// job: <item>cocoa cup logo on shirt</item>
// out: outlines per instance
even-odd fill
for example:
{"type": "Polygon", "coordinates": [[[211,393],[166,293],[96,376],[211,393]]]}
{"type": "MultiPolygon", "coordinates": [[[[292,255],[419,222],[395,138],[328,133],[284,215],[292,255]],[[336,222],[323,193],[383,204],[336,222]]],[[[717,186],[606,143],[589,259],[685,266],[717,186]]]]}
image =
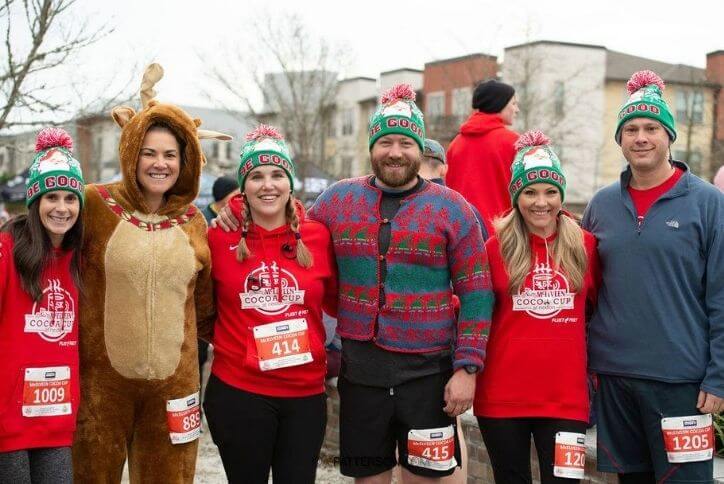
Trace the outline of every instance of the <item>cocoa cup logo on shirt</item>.
{"type": "Polygon", "coordinates": [[[244,282],[243,292],[239,293],[242,309],[254,309],[265,315],[277,315],[283,313],[293,304],[304,304],[305,291],[300,289],[297,280],[289,271],[279,268],[275,261],[269,265],[262,261],[260,266],[250,272],[244,282]]]}
{"type": "Polygon", "coordinates": [[[548,263],[541,263],[535,265],[533,270],[527,275],[519,294],[513,296],[513,311],[524,311],[534,318],[545,319],[555,316],[565,309],[573,309],[574,298],[575,294],[571,293],[569,289],[569,283],[563,274],[551,268],[548,263]]]}
{"type": "Polygon", "coordinates": [[[49,280],[48,285],[43,291],[41,298],[33,304],[31,314],[25,314],[25,333],[36,333],[44,340],[50,342],[57,342],[63,339],[73,330],[75,315],[74,302],[69,292],[62,288],[59,280],[49,280]]]}

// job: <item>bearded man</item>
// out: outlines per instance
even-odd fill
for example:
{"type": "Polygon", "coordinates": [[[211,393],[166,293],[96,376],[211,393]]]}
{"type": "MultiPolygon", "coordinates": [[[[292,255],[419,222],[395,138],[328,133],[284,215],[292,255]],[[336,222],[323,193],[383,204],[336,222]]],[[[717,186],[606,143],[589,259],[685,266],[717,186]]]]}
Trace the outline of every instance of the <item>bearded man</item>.
{"type": "Polygon", "coordinates": [[[455,417],[471,408],[477,375],[483,368],[493,303],[487,257],[477,220],[468,203],[457,192],[418,177],[424,146],[424,122],[410,85],[397,85],[384,94],[369,126],[369,146],[373,175],[337,182],[320,196],[308,216],[325,224],[332,233],[339,272],[339,305],[337,333],[342,337],[342,365],[338,385],[340,397],[340,465],[342,474],[356,478],[357,483],[390,483],[398,447],[404,482],[436,482],[461,464],[455,417]],[[452,303],[453,292],[460,298],[460,314],[457,318],[452,303]]]}
{"type": "MultiPolygon", "coordinates": [[[[355,478],[357,484],[389,483],[399,458],[405,483],[437,482],[444,476],[451,475],[461,462],[455,417],[470,409],[475,391],[476,374],[483,370],[493,304],[490,274],[481,231],[471,207],[459,193],[418,176],[424,149],[424,122],[410,85],[397,85],[384,94],[369,124],[369,146],[373,175],[339,181],[322,193],[307,216],[325,224],[332,234],[339,275],[339,301],[337,333],[342,337],[342,362],[338,385],[340,397],[340,466],[342,474],[355,478]],[[453,293],[460,298],[459,315],[453,307],[453,293]]],[[[215,222],[227,231],[237,229],[239,221],[223,208],[215,222]]]]}

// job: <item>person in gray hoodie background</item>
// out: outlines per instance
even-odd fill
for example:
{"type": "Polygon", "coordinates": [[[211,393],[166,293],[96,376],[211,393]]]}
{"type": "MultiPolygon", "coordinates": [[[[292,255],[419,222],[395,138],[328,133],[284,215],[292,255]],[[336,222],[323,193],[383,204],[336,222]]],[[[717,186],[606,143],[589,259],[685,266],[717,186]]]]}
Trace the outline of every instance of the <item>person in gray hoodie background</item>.
{"type": "Polygon", "coordinates": [[[684,162],[671,160],[670,146],[676,139],[675,121],[662,95],[664,83],[653,71],[635,72],[628,84],[630,97],[619,112],[615,137],[628,164],[619,181],[598,191],[585,211],[582,226],[598,238],[603,278],[597,306],[589,327],[589,369],[598,374],[598,389],[595,400],[598,423],[598,470],[618,473],[620,483],[690,482],[709,483],[713,477],[711,414],[724,410],[724,194],[692,173],[684,162]]]}

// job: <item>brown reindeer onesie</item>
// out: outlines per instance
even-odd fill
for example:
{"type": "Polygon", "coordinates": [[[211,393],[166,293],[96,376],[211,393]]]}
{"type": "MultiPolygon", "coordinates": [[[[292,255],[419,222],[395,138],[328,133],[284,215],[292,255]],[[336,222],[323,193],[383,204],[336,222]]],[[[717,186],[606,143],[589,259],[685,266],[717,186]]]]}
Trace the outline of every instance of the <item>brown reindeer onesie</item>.
{"type": "Polygon", "coordinates": [[[153,100],[153,85],[164,75],[161,67],[154,63],[146,71],[141,89],[142,109],[137,113],[130,107],[116,107],[112,117],[122,129],[119,150],[123,181],[104,185],[89,185],[85,191],[86,203],[83,213],[85,228],[82,271],[83,279],[80,324],[81,403],[73,451],[74,474],[76,483],[119,483],[127,455],[132,483],[189,483],[193,481],[197,450],[199,381],[197,355],[197,336],[210,337],[214,314],[205,218],[191,203],[197,196],[202,165],[204,161],[199,138],[231,139],[225,135],[197,129],[202,121],[192,119],[178,107],[153,100]],[[136,179],[137,160],[146,131],[153,122],[166,123],[184,141],[185,149],[177,182],[165,195],[166,202],[158,212],[151,214],[136,179]]]}

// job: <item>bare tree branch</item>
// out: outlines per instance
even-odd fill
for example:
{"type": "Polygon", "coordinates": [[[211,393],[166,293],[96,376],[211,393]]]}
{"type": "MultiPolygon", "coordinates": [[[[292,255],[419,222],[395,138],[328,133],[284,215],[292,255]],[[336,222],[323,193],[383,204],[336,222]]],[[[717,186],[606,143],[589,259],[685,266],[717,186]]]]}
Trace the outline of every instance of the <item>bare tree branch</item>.
{"type": "MultiPolygon", "coordinates": [[[[246,44],[246,48],[242,51],[237,49],[222,56],[218,62],[211,62],[207,73],[212,85],[203,89],[205,95],[215,103],[226,107],[231,115],[238,116],[240,111],[245,111],[258,122],[266,122],[278,125],[284,133],[300,171],[299,175],[303,180],[308,166],[313,165],[323,168],[326,156],[324,152],[325,127],[330,123],[331,106],[335,104],[338,76],[347,66],[348,54],[344,49],[330,45],[327,41],[312,34],[298,15],[286,15],[281,18],[263,15],[250,22],[249,41],[245,43],[236,38],[232,45],[246,44]],[[232,107],[222,101],[222,97],[234,99],[232,107]],[[243,71],[238,71],[234,66],[242,66],[243,71]],[[258,106],[259,96],[262,100],[262,106],[258,106]]],[[[207,56],[199,54],[200,58],[208,63],[207,56]]]]}
{"type": "Polygon", "coordinates": [[[52,90],[56,85],[49,87],[43,84],[41,90],[37,87],[50,71],[65,63],[82,49],[97,42],[114,30],[105,25],[91,29],[87,20],[81,22],[70,16],[76,0],[25,0],[19,3],[9,0],[5,0],[0,8],[0,21],[5,24],[4,47],[6,59],[0,67],[0,130],[16,126],[36,125],[36,121],[24,121],[21,116],[12,116],[13,111],[31,113],[63,111],[67,103],[54,101],[52,90]],[[25,23],[16,33],[13,29],[18,25],[19,18],[24,18],[25,23]],[[17,36],[22,32],[23,38],[17,36]],[[26,50],[24,42],[29,45],[26,50]]]}

